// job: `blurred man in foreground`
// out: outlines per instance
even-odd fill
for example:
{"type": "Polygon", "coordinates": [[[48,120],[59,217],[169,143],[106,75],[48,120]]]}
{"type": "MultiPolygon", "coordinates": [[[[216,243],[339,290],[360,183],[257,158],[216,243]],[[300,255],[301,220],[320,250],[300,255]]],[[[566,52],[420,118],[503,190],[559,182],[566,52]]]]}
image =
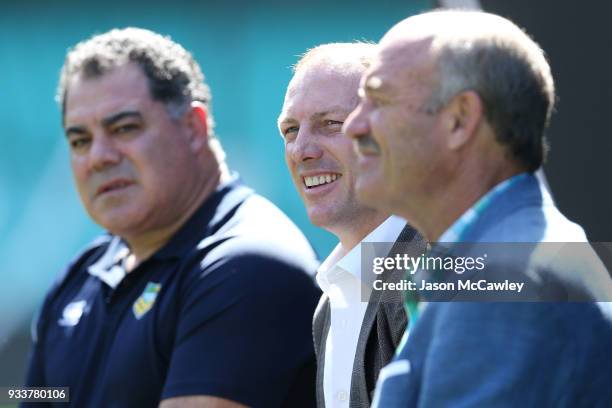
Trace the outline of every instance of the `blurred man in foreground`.
{"type": "Polygon", "coordinates": [[[442,11],[411,17],[394,26],[383,38],[376,58],[361,81],[361,103],[345,122],[345,130],[359,154],[356,188],[358,197],[370,205],[405,217],[431,242],[447,243],[433,246],[432,253],[469,245],[471,253],[495,249],[494,257],[490,252],[483,271],[465,273],[457,282],[460,270],[433,274],[424,269],[413,275],[413,284],[436,278],[448,284],[474,279],[497,283],[501,277],[525,284],[525,292],[481,294],[485,301],[468,291],[453,291],[450,297],[439,291],[405,292],[413,324],[395,359],[381,373],[374,405],[381,407],[498,406],[609,406],[612,402],[612,361],[608,350],[612,340],[610,305],[594,301],[612,301],[610,276],[589,247],[582,228],[564,218],[533,174],[543,164],[547,146],[544,134],[554,103],[554,87],[550,69],[541,49],[512,22],[494,15],[476,12],[442,11]],[[509,243],[528,243],[519,256],[510,256],[517,246],[509,243]],[[502,247],[488,247],[486,243],[508,243],[502,247]],[[490,302],[501,298],[511,302],[490,302]],[[455,299],[473,301],[451,302],[455,299]]]}
{"type": "MultiPolygon", "coordinates": [[[[285,144],[285,158],[295,185],[305,204],[310,221],[338,236],[339,243],[318,270],[317,279],[324,292],[314,319],[314,337],[318,363],[317,388],[318,407],[367,407],[380,370],[392,357],[406,326],[406,314],[400,294],[395,293],[395,298],[383,299],[379,296],[370,296],[371,276],[361,271],[361,242],[392,242],[397,241],[423,243],[415,232],[403,219],[365,205],[357,200],[354,189],[356,156],[351,143],[340,131],[345,119],[358,103],[357,91],[361,75],[369,65],[375,49],[374,44],[358,43],[336,43],[321,45],[307,52],[295,66],[294,75],[288,87],[278,125],[285,144]]],[[[386,274],[383,278],[387,280],[397,279],[396,275],[386,274]]]]}
{"type": "Polygon", "coordinates": [[[221,147],[214,135],[209,91],[197,62],[181,45],[147,30],[130,28],[108,32],[78,44],[66,57],[58,92],[74,178],[80,197],[90,216],[109,232],[76,257],[47,296],[37,324],[35,343],[27,380],[29,386],[70,386],[70,404],[83,407],[277,407],[314,406],[314,358],[309,325],[319,294],[308,272],[316,267],[314,255],[303,235],[277,208],[245,186],[227,168],[221,147]]]}

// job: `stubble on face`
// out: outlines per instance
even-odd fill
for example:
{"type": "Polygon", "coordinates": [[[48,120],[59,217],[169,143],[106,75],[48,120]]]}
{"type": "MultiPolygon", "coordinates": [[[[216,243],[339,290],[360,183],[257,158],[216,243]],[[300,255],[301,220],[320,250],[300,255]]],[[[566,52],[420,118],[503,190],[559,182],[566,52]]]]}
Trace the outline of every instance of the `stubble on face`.
{"type": "Polygon", "coordinates": [[[129,64],[114,69],[100,77],[92,78],[75,77],[68,89],[66,108],[66,128],[78,127],[83,129],[87,142],[82,150],[71,149],[71,163],[78,191],[89,214],[99,224],[110,231],[119,235],[137,235],[170,223],[179,216],[185,203],[186,196],[176,184],[190,184],[189,168],[191,162],[185,142],[181,136],[181,126],[169,117],[165,105],[151,98],[146,78],[138,66],[129,64]],[[119,116],[121,120],[108,120],[119,116]]]}
{"type": "Polygon", "coordinates": [[[287,164],[297,189],[305,204],[311,222],[338,235],[340,231],[355,227],[369,219],[380,219],[378,211],[366,206],[358,201],[355,193],[356,157],[351,141],[342,133],[341,126],[358,101],[357,92],[361,71],[348,73],[321,66],[311,66],[296,74],[290,83],[281,117],[281,132],[284,128],[282,122],[291,119],[291,125],[300,127],[299,134],[292,136],[304,139],[296,141],[285,137],[287,164]],[[328,171],[337,172],[340,176],[333,183],[312,188],[304,185],[304,175],[313,175],[328,171]],[[311,152],[318,152],[317,158],[290,154],[295,143],[310,144],[311,152]]]}

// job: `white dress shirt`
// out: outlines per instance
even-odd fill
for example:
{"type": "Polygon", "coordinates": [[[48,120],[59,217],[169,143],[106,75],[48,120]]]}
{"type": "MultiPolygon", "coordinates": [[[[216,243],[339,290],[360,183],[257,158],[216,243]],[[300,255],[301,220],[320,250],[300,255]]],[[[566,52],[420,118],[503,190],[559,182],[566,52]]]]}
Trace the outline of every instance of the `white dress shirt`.
{"type": "MultiPolygon", "coordinates": [[[[324,293],[329,297],[331,316],[331,323],[325,346],[325,354],[323,388],[326,408],[342,408],[349,407],[351,380],[356,349],[365,312],[367,308],[373,280],[372,273],[362,277],[361,268],[361,244],[357,245],[347,254],[339,243],[319,268],[316,279],[324,293]]],[[[391,216],[360,242],[383,242],[388,243],[388,252],[406,224],[405,220],[396,216],[391,216]]]]}

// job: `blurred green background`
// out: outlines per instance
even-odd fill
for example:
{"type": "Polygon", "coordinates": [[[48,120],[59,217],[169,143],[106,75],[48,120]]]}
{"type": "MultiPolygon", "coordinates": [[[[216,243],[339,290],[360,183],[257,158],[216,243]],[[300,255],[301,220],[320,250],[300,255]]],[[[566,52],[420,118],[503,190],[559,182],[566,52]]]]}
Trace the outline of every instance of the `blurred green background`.
{"type": "Polygon", "coordinates": [[[302,228],[322,258],[336,245],[333,236],[310,225],[284,165],[283,145],[276,128],[276,121],[291,73],[290,68],[299,54],[319,43],[358,40],[378,40],[391,25],[408,15],[431,8],[430,2],[422,0],[404,1],[362,1],[255,2],[241,1],[115,1],[89,3],[78,1],[3,1],[0,5],[0,248],[2,284],[0,288],[0,385],[21,384],[30,343],[28,326],[48,287],[70,258],[101,230],[86,217],[77,197],[69,169],[67,147],[60,124],[59,110],[54,100],[57,77],[67,49],[86,37],[117,27],[134,26],[146,28],[168,35],[194,53],[204,71],[213,93],[213,110],[217,123],[217,132],[228,154],[230,167],[240,172],[245,182],[277,204],[302,228]]]}

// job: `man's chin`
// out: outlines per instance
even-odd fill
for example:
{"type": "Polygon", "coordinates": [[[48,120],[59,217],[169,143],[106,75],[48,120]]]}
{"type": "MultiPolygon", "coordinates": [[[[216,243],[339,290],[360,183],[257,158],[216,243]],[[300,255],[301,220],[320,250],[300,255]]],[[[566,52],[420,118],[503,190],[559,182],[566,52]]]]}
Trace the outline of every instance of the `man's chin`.
{"type": "Polygon", "coordinates": [[[307,211],[310,222],[317,227],[325,229],[328,224],[330,223],[331,217],[329,213],[325,211],[321,211],[319,208],[315,210],[309,210],[307,211]]]}
{"type": "Polygon", "coordinates": [[[313,209],[308,211],[308,216],[311,223],[317,227],[324,229],[330,232],[337,225],[342,222],[347,222],[343,220],[342,213],[336,210],[324,209],[313,209]]]}
{"type": "Polygon", "coordinates": [[[137,225],[141,223],[140,217],[136,214],[124,213],[119,214],[105,214],[95,217],[93,217],[96,223],[108,231],[115,235],[122,236],[131,235],[130,233],[137,229],[137,225]]]}

